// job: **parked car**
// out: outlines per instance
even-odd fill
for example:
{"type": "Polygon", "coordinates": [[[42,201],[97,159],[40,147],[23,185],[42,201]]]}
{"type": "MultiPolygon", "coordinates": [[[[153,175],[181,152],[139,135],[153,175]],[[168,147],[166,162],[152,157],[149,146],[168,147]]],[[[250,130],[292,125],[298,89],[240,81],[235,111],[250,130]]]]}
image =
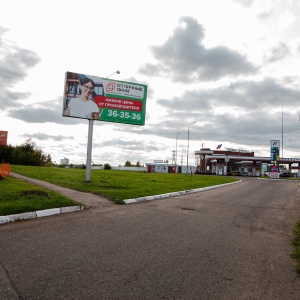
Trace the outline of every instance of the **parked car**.
{"type": "Polygon", "coordinates": [[[290,177],[291,176],[290,172],[282,172],[278,175],[281,177],[290,177]]]}
{"type": "Polygon", "coordinates": [[[243,172],[241,172],[240,175],[243,176],[253,176],[251,172],[245,171],[243,172]]]}
{"type": "Polygon", "coordinates": [[[194,173],[197,174],[204,174],[205,172],[205,171],[197,167],[198,168],[196,168],[194,173]]]}
{"type": "Polygon", "coordinates": [[[233,171],[231,172],[232,176],[240,176],[241,175],[239,171],[233,171]]]}

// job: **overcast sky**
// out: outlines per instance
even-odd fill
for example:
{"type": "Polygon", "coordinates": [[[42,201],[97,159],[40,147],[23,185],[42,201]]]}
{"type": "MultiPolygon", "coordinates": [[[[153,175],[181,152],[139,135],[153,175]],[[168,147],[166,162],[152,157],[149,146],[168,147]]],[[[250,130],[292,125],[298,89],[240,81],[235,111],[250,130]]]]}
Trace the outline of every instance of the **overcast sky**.
{"type": "Polygon", "coordinates": [[[148,91],[145,126],[140,126],[94,121],[92,162],[98,164],[123,165],[126,161],[146,163],[158,159],[172,161],[177,139],[178,161],[185,163],[189,132],[189,162],[194,164],[194,152],[203,146],[214,149],[221,143],[222,147],[254,151],[256,156],[270,156],[270,140],[276,139],[281,140],[283,157],[300,157],[299,149],[300,141],[299,103],[300,97],[300,36],[300,0],[187,0],[183,1],[93,0],[80,1],[76,0],[9,0],[2,3],[0,13],[0,130],[8,131],[8,144],[20,145],[30,138],[58,164],[62,158],[69,158],[71,163],[86,163],[88,120],[62,117],[64,78],[66,70],[105,78],[119,69],[120,73],[112,75],[112,79],[148,84],[148,91]]]}

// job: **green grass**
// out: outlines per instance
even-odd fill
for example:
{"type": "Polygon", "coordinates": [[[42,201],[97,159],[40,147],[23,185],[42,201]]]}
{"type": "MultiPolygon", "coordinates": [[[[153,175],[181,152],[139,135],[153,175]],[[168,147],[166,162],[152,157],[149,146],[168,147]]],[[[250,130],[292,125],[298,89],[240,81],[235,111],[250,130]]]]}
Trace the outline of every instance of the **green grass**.
{"type": "Polygon", "coordinates": [[[81,169],[51,168],[43,167],[19,166],[11,165],[11,171],[26,176],[42,180],[64,187],[84,192],[88,192],[107,197],[121,204],[123,200],[166,193],[193,189],[237,181],[237,179],[233,177],[220,176],[190,175],[185,174],[151,173],[128,171],[104,170],[91,170],[91,182],[86,182],[86,169],[81,169]]]}
{"type": "Polygon", "coordinates": [[[300,273],[300,220],[296,222],[295,227],[293,233],[293,238],[292,243],[294,247],[294,250],[291,256],[296,262],[296,271],[299,275],[300,273]]]}
{"type": "Polygon", "coordinates": [[[16,179],[12,177],[8,176],[0,180],[0,216],[8,215],[47,209],[79,205],[79,204],[55,192],[44,189],[16,179]]]}

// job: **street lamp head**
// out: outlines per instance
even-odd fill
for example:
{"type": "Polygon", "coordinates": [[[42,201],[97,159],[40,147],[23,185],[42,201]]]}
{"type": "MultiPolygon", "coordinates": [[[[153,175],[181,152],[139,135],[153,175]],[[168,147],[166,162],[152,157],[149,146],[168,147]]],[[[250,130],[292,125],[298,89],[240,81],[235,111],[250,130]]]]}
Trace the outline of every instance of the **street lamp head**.
{"type": "Polygon", "coordinates": [[[188,129],[189,129],[191,125],[195,124],[197,121],[192,122],[194,123],[189,124],[188,129]]]}
{"type": "Polygon", "coordinates": [[[198,121],[195,121],[191,123],[187,126],[190,126],[198,121]]]}
{"type": "Polygon", "coordinates": [[[114,72],[113,73],[106,77],[106,79],[115,74],[120,74],[120,71],[118,70],[114,72]]]}

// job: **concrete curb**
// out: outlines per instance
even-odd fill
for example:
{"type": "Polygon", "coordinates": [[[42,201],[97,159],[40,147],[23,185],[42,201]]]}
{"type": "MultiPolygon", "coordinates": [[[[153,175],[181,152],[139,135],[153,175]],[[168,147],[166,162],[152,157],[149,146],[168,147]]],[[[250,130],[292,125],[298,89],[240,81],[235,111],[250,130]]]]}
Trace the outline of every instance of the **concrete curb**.
{"type": "Polygon", "coordinates": [[[4,216],[0,216],[0,225],[3,224],[10,222],[21,220],[31,219],[36,218],[66,213],[71,212],[81,211],[84,210],[84,206],[72,206],[68,207],[56,208],[50,209],[37,211],[11,215],[4,216]]]}
{"type": "Polygon", "coordinates": [[[128,199],[124,200],[125,205],[126,204],[129,204],[143,202],[154,200],[161,199],[169,197],[177,196],[200,192],[208,190],[222,187],[238,183],[242,182],[242,180],[240,180],[235,182],[224,184],[212,186],[196,189],[182,191],[169,193],[158,195],[143,197],[132,199],[128,199]]]}

